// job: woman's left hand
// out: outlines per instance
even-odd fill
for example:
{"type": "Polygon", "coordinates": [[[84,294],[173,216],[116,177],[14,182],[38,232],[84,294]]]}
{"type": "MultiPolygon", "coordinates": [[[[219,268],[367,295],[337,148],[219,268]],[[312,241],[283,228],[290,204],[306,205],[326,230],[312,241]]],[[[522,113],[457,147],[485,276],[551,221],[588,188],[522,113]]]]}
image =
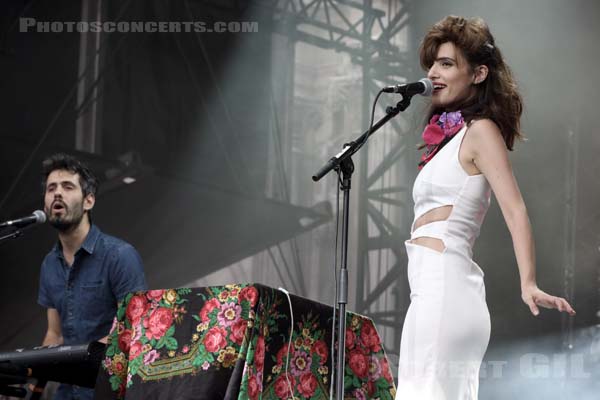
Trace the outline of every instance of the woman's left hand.
{"type": "Polygon", "coordinates": [[[537,287],[537,286],[533,285],[522,289],[522,299],[529,307],[533,315],[535,316],[539,315],[539,306],[550,309],[556,309],[562,312],[566,312],[571,315],[575,315],[575,311],[567,301],[563,298],[550,295],[537,287]]]}

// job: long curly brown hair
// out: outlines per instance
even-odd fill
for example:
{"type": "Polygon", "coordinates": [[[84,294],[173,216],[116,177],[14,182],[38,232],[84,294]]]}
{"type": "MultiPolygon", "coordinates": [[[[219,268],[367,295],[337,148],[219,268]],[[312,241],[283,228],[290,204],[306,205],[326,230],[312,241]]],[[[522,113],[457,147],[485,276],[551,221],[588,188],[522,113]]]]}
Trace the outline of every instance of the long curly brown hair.
{"type": "MultiPolygon", "coordinates": [[[[467,18],[455,16],[448,16],[432,26],[424,38],[420,48],[420,62],[423,69],[428,70],[433,64],[436,58],[439,47],[444,43],[451,42],[460,50],[472,69],[481,65],[485,65],[489,68],[487,78],[482,82],[476,85],[477,90],[475,95],[465,100],[460,107],[463,117],[467,123],[477,119],[488,118],[495,122],[500,129],[508,149],[512,151],[515,138],[523,139],[520,129],[520,119],[523,109],[522,99],[511,71],[495,43],[494,39],[485,21],[480,18],[467,18]]],[[[431,106],[427,120],[433,115],[443,111],[431,106]]]]}

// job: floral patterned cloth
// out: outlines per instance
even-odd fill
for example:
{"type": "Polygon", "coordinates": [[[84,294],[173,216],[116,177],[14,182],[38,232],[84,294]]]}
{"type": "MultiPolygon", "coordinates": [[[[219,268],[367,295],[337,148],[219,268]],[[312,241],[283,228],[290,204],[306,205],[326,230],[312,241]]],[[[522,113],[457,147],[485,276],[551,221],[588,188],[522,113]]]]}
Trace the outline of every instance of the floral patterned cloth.
{"type": "MultiPolygon", "coordinates": [[[[192,289],[185,288],[131,293],[121,303],[110,334],[105,357],[96,385],[96,399],[288,399],[328,399],[331,376],[332,360],[330,352],[332,308],[291,294],[294,324],[292,339],[289,343],[291,317],[287,296],[280,291],[257,284],[241,284],[192,289]]],[[[370,319],[348,312],[346,337],[345,399],[393,399],[395,392],[392,375],[379,337],[370,319]]]]}

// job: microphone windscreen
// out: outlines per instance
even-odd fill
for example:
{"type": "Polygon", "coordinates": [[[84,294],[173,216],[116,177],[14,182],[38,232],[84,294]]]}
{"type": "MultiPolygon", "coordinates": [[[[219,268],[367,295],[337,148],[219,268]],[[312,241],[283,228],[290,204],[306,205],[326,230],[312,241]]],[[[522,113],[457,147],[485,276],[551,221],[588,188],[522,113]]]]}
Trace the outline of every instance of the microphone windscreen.
{"type": "Polygon", "coordinates": [[[33,215],[37,218],[36,223],[45,223],[47,218],[45,213],[41,210],[37,210],[33,212],[33,215]]]}
{"type": "Polygon", "coordinates": [[[432,95],[434,87],[433,83],[430,79],[426,78],[424,78],[419,81],[420,82],[421,82],[425,85],[425,89],[421,94],[422,96],[426,96],[428,97],[432,95]]]}

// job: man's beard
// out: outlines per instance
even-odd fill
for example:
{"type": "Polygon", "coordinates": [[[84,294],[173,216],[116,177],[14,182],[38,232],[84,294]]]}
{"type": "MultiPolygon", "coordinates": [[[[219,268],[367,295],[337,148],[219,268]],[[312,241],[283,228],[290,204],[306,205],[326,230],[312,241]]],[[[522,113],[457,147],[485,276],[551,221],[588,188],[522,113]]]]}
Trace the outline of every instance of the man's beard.
{"type": "Polygon", "coordinates": [[[51,211],[45,213],[49,216],[48,220],[49,224],[61,232],[66,233],[71,231],[75,229],[81,222],[83,218],[84,212],[82,203],[78,203],[71,208],[64,208],[64,214],[57,216],[58,215],[53,215],[51,211]]]}

